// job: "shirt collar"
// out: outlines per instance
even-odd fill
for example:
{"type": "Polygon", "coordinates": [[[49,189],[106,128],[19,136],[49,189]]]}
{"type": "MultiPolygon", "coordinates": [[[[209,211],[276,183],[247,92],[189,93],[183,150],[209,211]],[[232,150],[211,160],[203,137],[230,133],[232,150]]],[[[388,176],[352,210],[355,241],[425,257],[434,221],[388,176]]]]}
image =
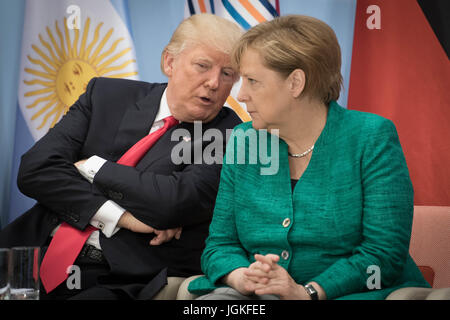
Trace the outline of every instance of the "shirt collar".
{"type": "Polygon", "coordinates": [[[161,99],[159,109],[156,115],[154,122],[159,121],[167,117],[172,115],[168,106],[166,94],[167,88],[164,91],[164,92],[161,99]]]}

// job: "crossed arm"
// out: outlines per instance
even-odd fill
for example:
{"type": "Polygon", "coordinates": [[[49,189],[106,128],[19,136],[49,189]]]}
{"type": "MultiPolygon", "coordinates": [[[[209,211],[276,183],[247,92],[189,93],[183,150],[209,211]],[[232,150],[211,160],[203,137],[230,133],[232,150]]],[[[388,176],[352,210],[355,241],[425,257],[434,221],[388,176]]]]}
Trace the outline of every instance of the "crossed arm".
{"type": "MultiPolygon", "coordinates": [[[[95,184],[90,182],[81,175],[74,164],[78,163],[85,147],[92,121],[91,96],[96,82],[91,80],[86,91],[57,124],[27,152],[23,155],[18,177],[18,185],[21,192],[37,201],[60,219],[81,230],[91,223],[93,218],[97,212],[109,199],[95,184]]],[[[153,244],[157,245],[174,237],[179,237],[184,221],[178,221],[177,217],[167,217],[166,210],[161,206],[149,206],[148,202],[159,196],[154,189],[161,180],[168,181],[171,177],[162,176],[154,177],[149,173],[145,176],[151,176],[141,184],[147,187],[145,194],[137,198],[136,193],[143,190],[141,186],[136,186],[126,194],[128,202],[116,203],[124,208],[125,214],[120,216],[117,226],[129,229],[135,232],[156,233],[153,244]],[[141,198],[145,198],[147,202],[140,204],[141,198]],[[166,220],[171,219],[172,225],[167,225],[166,220]],[[149,208],[154,211],[149,213],[149,208]],[[160,179],[155,183],[156,178],[160,179]],[[149,194],[154,194],[150,198],[149,194]],[[146,217],[151,214],[151,218],[146,217]]],[[[132,168],[120,168],[130,181],[128,171],[132,168]]],[[[118,180],[118,175],[109,178],[118,180]]],[[[204,219],[202,215],[197,220],[204,219]]],[[[189,180],[187,176],[185,180],[189,180]]]]}
{"type": "MultiPolygon", "coordinates": [[[[110,223],[115,224],[107,229],[113,230],[115,229],[122,228],[127,229],[133,232],[140,233],[155,233],[156,236],[148,243],[151,245],[159,245],[163,243],[171,240],[174,238],[178,240],[181,238],[182,227],[175,228],[163,230],[159,230],[142,222],[134,217],[131,212],[128,211],[115,204],[115,207],[120,208],[122,211],[118,220],[114,220],[110,223]]],[[[89,178],[85,175],[83,170],[83,166],[87,159],[77,161],[74,165],[83,177],[84,177],[91,182],[89,178]]]]}

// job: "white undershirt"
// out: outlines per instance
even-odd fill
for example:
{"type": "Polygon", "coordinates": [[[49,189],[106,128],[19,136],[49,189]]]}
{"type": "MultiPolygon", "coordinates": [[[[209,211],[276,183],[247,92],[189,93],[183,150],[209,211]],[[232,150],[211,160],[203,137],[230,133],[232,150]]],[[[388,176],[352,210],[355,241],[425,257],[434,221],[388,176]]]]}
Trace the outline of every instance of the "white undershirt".
{"type": "MultiPolygon", "coordinates": [[[[111,200],[108,200],[102,205],[90,221],[91,225],[101,230],[105,236],[109,238],[117,232],[120,228],[117,227],[117,223],[122,215],[126,210],[111,200]]],[[[95,155],[89,158],[83,165],[79,166],[78,170],[82,176],[86,178],[92,184],[96,174],[107,160],[95,155]]],[[[163,119],[171,115],[171,113],[167,103],[166,90],[165,90],[161,99],[159,109],[154,122],[149,132],[149,134],[161,128],[164,124],[163,119]]],[[[97,249],[101,249],[99,238],[99,231],[94,231],[85,243],[95,246],[97,249]]],[[[52,234],[57,231],[55,229],[52,234]]]]}

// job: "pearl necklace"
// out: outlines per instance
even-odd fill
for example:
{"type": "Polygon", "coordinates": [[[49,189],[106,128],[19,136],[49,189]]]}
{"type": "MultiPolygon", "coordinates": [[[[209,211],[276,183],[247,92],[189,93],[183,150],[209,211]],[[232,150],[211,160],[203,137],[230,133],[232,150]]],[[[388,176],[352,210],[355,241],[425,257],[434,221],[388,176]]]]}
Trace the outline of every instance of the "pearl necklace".
{"type": "Polygon", "coordinates": [[[312,145],[309,149],[302,153],[298,154],[290,154],[292,153],[288,152],[288,155],[295,158],[301,158],[305,156],[311,152],[314,148],[314,145],[312,145]]]}

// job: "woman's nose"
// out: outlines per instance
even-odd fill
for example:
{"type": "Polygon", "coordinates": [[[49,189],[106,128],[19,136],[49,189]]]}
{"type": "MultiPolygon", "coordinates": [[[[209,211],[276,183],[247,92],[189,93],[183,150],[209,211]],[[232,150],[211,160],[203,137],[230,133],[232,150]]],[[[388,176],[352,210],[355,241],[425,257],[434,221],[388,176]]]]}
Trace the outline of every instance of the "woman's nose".
{"type": "Polygon", "coordinates": [[[238,93],[237,97],[238,101],[243,102],[244,102],[248,101],[248,97],[247,93],[246,93],[244,88],[244,84],[242,84],[238,93]]]}

